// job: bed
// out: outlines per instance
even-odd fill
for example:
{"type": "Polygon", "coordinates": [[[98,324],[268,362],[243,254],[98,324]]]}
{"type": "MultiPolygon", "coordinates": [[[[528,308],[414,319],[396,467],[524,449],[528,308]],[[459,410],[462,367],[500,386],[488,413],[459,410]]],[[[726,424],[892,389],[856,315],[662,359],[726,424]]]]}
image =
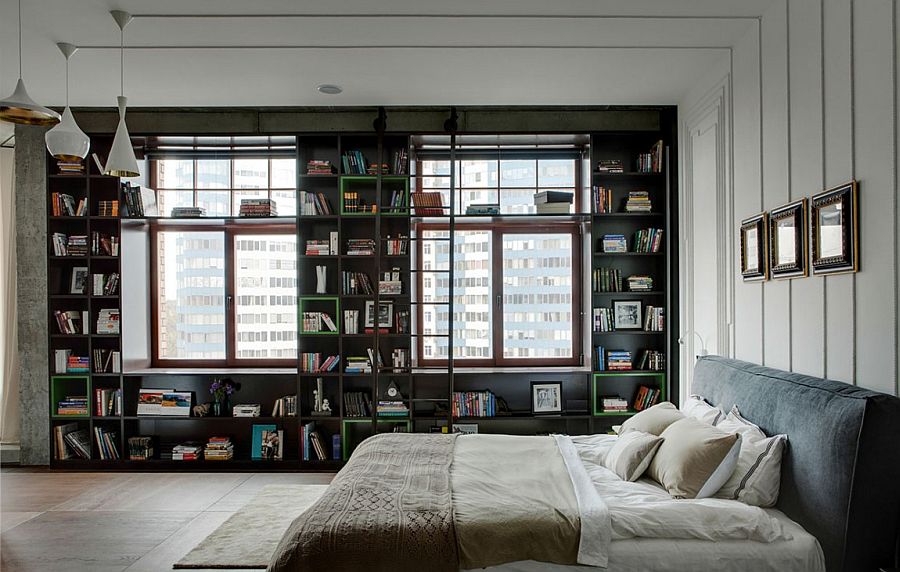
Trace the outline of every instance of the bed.
{"type": "Polygon", "coordinates": [[[734,404],[768,434],[787,433],[790,442],[782,464],[781,493],[776,508],[762,509],[727,500],[676,501],[648,479],[628,484],[595,462],[597,452],[611,446],[614,436],[540,437],[387,434],[365,440],[320,500],[294,522],[281,540],[269,568],[272,572],[329,570],[454,571],[465,568],[499,571],[584,570],[586,565],[609,570],[873,570],[893,564],[897,537],[900,450],[894,441],[900,433],[900,399],[849,386],[713,356],[698,360],[692,390],[726,411],[734,404]]]}

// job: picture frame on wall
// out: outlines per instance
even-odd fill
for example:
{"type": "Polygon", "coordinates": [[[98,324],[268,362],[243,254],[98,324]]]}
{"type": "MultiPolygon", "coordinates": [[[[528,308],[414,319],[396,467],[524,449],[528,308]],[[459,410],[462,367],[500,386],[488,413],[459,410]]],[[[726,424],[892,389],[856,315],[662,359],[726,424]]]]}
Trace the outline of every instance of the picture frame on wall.
{"type": "Polygon", "coordinates": [[[613,314],[614,330],[640,330],[643,328],[642,319],[642,302],[638,300],[617,300],[612,302],[613,308],[613,314]]]}
{"type": "Polygon", "coordinates": [[[798,200],[791,202],[769,212],[768,219],[768,252],[770,274],[773,279],[786,279],[808,276],[807,240],[808,232],[807,198],[798,200]]]}
{"type": "Polygon", "coordinates": [[[562,413],[562,381],[542,382],[531,382],[532,408],[532,413],[536,415],[545,414],[553,415],[554,414],[558,415],[562,413]]]}
{"type": "Polygon", "coordinates": [[[854,180],[825,191],[812,197],[810,203],[811,232],[810,237],[810,256],[813,275],[820,275],[859,271],[859,228],[858,183],[854,180]]]}
{"type": "Polygon", "coordinates": [[[741,274],[744,282],[763,281],[768,278],[767,224],[767,213],[764,212],[741,221],[740,234],[741,274]]]}
{"type": "MultiPolygon", "coordinates": [[[[378,328],[391,328],[393,325],[393,302],[379,302],[378,311],[378,328]]],[[[375,300],[367,300],[365,303],[364,328],[375,328],[375,300]]]]}
{"type": "Polygon", "coordinates": [[[86,294],[89,275],[88,267],[77,266],[72,268],[71,282],[70,287],[70,294],[86,294]]]}

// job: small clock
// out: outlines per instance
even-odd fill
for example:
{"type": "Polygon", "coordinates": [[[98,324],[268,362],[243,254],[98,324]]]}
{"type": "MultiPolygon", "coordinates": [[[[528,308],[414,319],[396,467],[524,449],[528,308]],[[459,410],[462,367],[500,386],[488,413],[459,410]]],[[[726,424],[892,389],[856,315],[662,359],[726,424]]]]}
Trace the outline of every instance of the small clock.
{"type": "Polygon", "coordinates": [[[401,401],[403,398],[396,383],[392,380],[388,385],[385,390],[383,399],[389,401],[401,401]]]}

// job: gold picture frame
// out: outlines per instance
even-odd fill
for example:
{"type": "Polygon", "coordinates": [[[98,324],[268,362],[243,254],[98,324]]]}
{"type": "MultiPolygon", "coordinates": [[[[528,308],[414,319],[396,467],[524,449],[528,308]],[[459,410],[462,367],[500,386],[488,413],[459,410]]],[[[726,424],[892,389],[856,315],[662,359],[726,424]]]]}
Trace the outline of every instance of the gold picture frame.
{"type": "Polygon", "coordinates": [[[787,279],[804,277],[808,276],[808,220],[807,199],[803,198],[784,205],[770,211],[768,217],[768,252],[770,276],[774,279],[787,279]]]}
{"type": "Polygon", "coordinates": [[[813,196],[810,201],[810,258],[813,275],[821,275],[855,272],[859,271],[859,225],[858,182],[853,180],[813,196]]]}
{"type": "Polygon", "coordinates": [[[741,275],[745,282],[764,281],[768,279],[769,275],[768,269],[767,228],[768,215],[765,211],[741,221],[740,236],[741,275]]]}

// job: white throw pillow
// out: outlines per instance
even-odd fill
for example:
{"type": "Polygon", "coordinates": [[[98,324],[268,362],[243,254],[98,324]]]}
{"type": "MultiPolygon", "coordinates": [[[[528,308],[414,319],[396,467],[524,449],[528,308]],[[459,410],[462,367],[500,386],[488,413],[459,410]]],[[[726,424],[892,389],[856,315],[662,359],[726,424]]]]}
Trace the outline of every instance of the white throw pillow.
{"type": "Polygon", "coordinates": [[[697,395],[692,395],[681,405],[681,410],[687,417],[691,417],[705,423],[715,426],[726,416],[722,410],[709,404],[704,397],[697,395]]]}
{"type": "Polygon", "coordinates": [[[758,427],[742,417],[735,406],[716,428],[743,436],[743,443],[734,473],[714,496],[718,498],[738,500],[752,506],[771,507],[775,505],[779,495],[781,462],[785,445],[787,441],[787,435],[776,435],[768,438],[758,427]]]}
{"type": "Polygon", "coordinates": [[[605,467],[614,472],[623,480],[632,482],[637,480],[646,470],[663,440],[661,437],[640,431],[632,430],[618,437],[615,443],[606,456],[603,463],[605,467]]]}

